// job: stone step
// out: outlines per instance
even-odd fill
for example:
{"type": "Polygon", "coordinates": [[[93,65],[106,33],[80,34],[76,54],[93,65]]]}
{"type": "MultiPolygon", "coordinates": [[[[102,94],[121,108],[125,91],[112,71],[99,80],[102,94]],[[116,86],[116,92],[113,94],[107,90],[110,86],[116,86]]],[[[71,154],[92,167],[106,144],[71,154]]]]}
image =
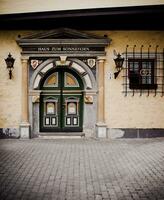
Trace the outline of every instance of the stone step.
{"type": "Polygon", "coordinates": [[[83,132],[57,132],[55,133],[42,133],[38,135],[38,138],[41,139],[62,139],[60,138],[67,139],[65,138],[71,139],[76,138],[74,139],[85,137],[85,133],[83,132]]]}

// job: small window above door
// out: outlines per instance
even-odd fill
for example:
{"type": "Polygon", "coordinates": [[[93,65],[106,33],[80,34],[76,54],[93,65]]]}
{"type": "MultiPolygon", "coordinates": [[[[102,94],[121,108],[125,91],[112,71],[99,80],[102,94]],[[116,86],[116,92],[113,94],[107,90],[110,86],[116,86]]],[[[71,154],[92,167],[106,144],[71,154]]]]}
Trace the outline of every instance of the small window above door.
{"type": "Polygon", "coordinates": [[[68,90],[83,89],[83,83],[80,76],[74,71],[70,69],[60,66],[61,67],[56,67],[56,69],[54,69],[46,73],[42,80],[40,84],[40,89],[52,91],[53,90],[68,90]]]}
{"type": "Polygon", "coordinates": [[[56,73],[51,74],[46,80],[44,84],[44,87],[58,87],[58,72],[54,72],[56,73]]]}
{"type": "Polygon", "coordinates": [[[65,72],[64,79],[64,86],[67,87],[79,87],[79,84],[76,78],[71,74],[67,72],[65,72]]]}

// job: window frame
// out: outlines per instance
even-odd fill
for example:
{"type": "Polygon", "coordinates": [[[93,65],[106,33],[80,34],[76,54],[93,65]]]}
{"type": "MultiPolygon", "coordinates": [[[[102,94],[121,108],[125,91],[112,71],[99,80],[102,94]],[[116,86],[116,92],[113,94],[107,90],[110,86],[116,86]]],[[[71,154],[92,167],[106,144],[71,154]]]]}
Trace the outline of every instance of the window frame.
{"type": "Polygon", "coordinates": [[[128,58],[128,72],[129,84],[129,88],[134,90],[135,89],[144,89],[142,90],[146,89],[150,90],[151,89],[155,89],[155,90],[157,89],[157,85],[155,77],[156,77],[155,74],[156,76],[155,59],[153,58],[128,58]],[[143,63],[146,62],[150,62],[151,64],[151,76],[148,77],[151,77],[151,83],[142,83],[143,78],[142,80],[141,70],[145,68],[143,68],[143,63]],[[133,71],[129,68],[131,68],[130,64],[137,62],[138,62],[138,72],[136,75],[133,69],[133,71]],[[133,75],[132,76],[132,71],[135,74],[133,75]]]}

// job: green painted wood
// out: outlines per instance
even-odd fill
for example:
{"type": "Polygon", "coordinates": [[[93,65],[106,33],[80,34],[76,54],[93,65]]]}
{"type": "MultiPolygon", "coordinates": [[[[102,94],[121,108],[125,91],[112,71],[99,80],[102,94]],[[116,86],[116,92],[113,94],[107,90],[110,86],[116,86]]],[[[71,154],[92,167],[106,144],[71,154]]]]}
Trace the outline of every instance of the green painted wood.
{"type": "MultiPolygon", "coordinates": [[[[40,101],[40,131],[43,132],[79,132],[83,130],[83,92],[82,92],[84,87],[81,79],[79,74],[78,74],[74,71],[65,67],[57,67],[46,74],[41,83],[40,88],[42,91],[40,101]],[[44,114],[45,110],[44,103],[45,99],[52,97],[50,98],[55,98],[59,101],[57,110],[58,118],[58,126],[54,127],[46,127],[44,123],[44,114]],[[78,104],[79,112],[79,119],[76,115],[72,115],[68,116],[66,114],[66,107],[65,102],[69,97],[75,98],[79,100],[79,106],[78,104]],[[77,80],[78,81],[79,87],[65,87],[64,84],[64,73],[65,73],[68,72],[74,76],[77,80]],[[43,86],[45,81],[49,75],[50,76],[53,72],[58,72],[58,87],[49,87],[51,88],[46,87],[46,88],[43,86]],[[75,117],[76,118],[77,117],[78,121],[78,125],[76,126],[66,125],[66,120],[67,116],[69,119],[70,116],[72,124],[75,117]]],[[[54,116],[49,116],[52,117],[54,116]]]]}

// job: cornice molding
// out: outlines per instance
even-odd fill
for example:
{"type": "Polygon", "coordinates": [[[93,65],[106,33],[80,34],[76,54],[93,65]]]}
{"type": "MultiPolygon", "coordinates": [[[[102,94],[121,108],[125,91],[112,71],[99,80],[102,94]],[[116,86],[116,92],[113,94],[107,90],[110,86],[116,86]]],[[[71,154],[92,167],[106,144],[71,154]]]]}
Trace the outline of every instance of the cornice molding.
{"type": "Polygon", "coordinates": [[[160,29],[164,29],[164,25],[161,21],[164,17],[164,4],[162,5],[139,6],[127,7],[104,8],[90,9],[69,10],[59,11],[40,12],[30,13],[26,13],[8,14],[0,15],[0,25],[1,23],[0,29],[31,29],[37,29],[35,30],[44,29],[53,29],[61,27],[68,27],[81,30],[94,30],[129,29],[160,29]]]}

